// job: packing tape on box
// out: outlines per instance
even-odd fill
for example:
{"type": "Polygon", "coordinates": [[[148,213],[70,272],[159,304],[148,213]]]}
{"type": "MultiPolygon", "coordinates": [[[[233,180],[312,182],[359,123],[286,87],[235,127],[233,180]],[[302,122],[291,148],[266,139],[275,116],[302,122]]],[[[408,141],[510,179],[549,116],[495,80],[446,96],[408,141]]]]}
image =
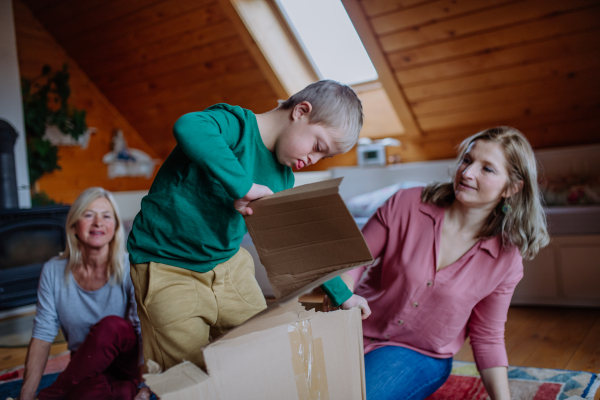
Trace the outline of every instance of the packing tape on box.
{"type": "Polygon", "coordinates": [[[313,338],[311,325],[309,320],[302,320],[288,325],[288,331],[292,352],[292,362],[298,394],[299,400],[329,400],[329,394],[326,371],[322,338],[313,338]]]}

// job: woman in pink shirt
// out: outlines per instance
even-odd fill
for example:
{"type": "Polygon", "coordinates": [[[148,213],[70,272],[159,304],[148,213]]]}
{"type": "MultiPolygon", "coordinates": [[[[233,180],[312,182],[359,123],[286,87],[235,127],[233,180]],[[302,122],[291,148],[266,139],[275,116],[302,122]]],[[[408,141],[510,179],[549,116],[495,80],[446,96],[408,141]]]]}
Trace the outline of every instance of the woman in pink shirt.
{"type": "Polygon", "coordinates": [[[424,399],[437,390],[449,376],[453,357],[469,335],[474,356],[484,384],[492,400],[510,399],[507,372],[508,363],[504,340],[504,327],[512,294],[523,275],[522,258],[531,259],[549,240],[537,182],[536,161],[531,147],[524,136],[514,128],[498,127],[481,132],[467,139],[462,143],[451,183],[434,184],[427,187],[400,190],[382,206],[363,228],[363,234],[375,259],[379,261],[361,282],[366,266],[347,273],[344,279],[356,294],[342,304],[343,309],[358,306],[363,309],[363,325],[367,397],[371,399],[424,399]]]}

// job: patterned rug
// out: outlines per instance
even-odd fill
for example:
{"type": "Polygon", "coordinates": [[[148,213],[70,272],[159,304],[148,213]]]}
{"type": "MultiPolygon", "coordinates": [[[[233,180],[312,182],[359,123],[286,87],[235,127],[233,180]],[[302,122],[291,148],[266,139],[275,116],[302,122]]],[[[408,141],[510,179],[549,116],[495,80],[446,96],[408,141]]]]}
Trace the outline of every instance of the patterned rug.
{"type": "MultiPolygon", "coordinates": [[[[555,400],[580,399],[593,400],[596,393],[600,387],[600,375],[588,372],[548,369],[517,367],[509,367],[508,373],[512,400],[555,400]]],[[[484,400],[488,398],[474,363],[454,361],[453,365],[452,374],[448,380],[438,391],[428,398],[428,400],[484,400]]],[[[0,372],[0,400],[18,396],[22,382],[23,366],[0,372]]],[[[66,368],[70,358],[69,351],[49,358],[40,387],[41,389],[52,384],[60,372],[66,368]]]]}
{"type": "MultiPolygon", "coordinates": [[[[600,375],[588,372],[563,370],[519,367],[509,367],[508,373],[511,396],[512,400],[564,400],[572,398],[577,399],[593,399],[600,386],[600,375]]],[[[486,392],[474,363],[454,361],[453,365],[452,374],[448,380],[438,391],[428,398],[428,400],[486,400],[488,396],[486,392]]]]}
{"type": "MultiPolygon", "coordinates": [[[[24,366],[20,366],[9,370],[0,371],[0,400],[12,400],[19,396],[22,384],[22,379],[24,370],[24,366]]],[[[62,371],[66,368],[70,360],[70,352],[68,351],[58,355],[49,357],[43,376],[38,387],[38,391],[51,385],[62,371]]],[[[157,398],[153,393],[149,400],[157,400],[157,398]]]]}
{"type": "MultiPolygon", "coordinates": [[[[0,371],[0,400],[4,400],[8,398],[15,398],[19,395],[22,383],[24,368],[22,365],[11,369],[10,370],[0,371]]],[[[65,369],[70,360],[70,352],[68,351],[54,356],[50,356],[38,389],[39,390],[51,385],[55,380],[59,373],[65,369]]]]}

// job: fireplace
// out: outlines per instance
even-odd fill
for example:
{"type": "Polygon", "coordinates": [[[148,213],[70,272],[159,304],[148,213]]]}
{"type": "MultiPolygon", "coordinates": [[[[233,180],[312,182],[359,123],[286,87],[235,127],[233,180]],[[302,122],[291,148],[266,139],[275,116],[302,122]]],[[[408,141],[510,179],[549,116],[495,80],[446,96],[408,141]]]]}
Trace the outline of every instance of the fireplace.
{"type": "Polygon", "coordinates": [[[0,311],[12,308],[37,303],[37,288],[42,268],[44,263],[64,250],[66,241],[65,226],[66,219],[70,206],[53,206],[39,207],[28,209],[16,209],[0,210],[0,311]]]}

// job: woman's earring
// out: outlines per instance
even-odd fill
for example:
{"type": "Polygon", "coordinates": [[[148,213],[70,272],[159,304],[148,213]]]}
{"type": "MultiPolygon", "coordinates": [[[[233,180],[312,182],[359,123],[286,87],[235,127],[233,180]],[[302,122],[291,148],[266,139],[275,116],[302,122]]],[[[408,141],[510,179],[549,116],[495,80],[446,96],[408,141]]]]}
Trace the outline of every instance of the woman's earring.
{"type": "Polygon", "coordinates": [[[505,203],[502,207],[502,212],[505,214],[509,213],[512,209],[511,205],[507,203],[505,203]]]}

